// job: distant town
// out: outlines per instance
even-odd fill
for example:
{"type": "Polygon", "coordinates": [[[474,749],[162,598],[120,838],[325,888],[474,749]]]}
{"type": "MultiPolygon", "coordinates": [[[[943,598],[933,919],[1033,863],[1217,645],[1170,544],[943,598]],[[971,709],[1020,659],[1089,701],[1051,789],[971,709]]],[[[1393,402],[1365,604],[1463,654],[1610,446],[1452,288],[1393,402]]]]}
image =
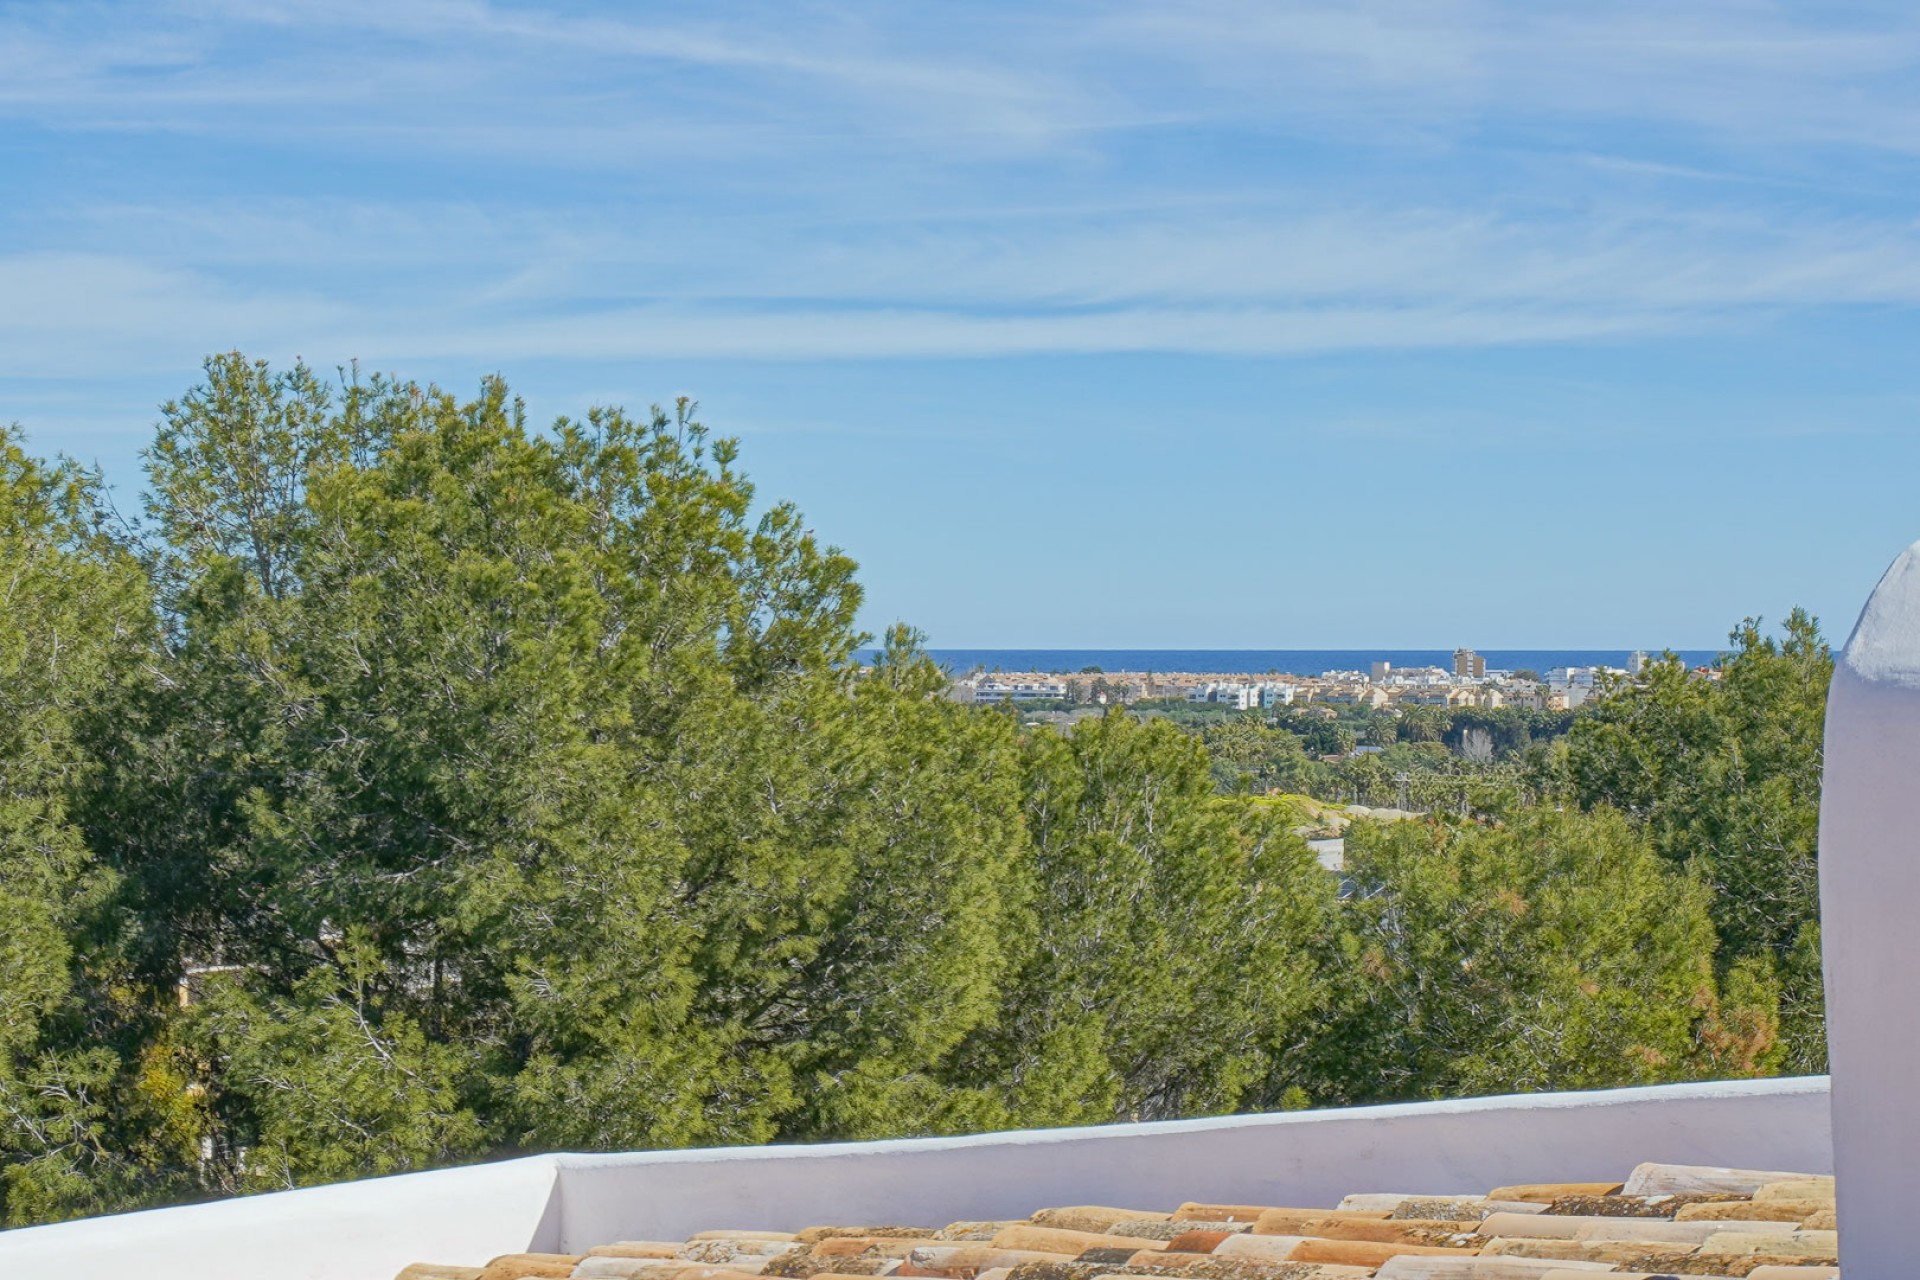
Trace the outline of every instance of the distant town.
{"type": "Polygon", "coordinates": [[[1436,666],[1398,668],[1385,661],[1372,662],[1369,670],[1328,670],[1313,676],[1272,672],[1238,674],[1083,670],[1077,674],[975,670],[953,679],[949,695],[962,702],[1103,705],[1175,699],[1242,710],[1308,705],[1384,709],[1419,706],[1497,709],[1572,710],[1605,693],[1611,680],[1640,674],[1649,660],[1644,650],[1633,653],[1626,669],[1603,666],[1559,667],[1542,672],[1491,670],[1478,652],[1462,647],[1454,652],[1451,670],[1436,666]]]}

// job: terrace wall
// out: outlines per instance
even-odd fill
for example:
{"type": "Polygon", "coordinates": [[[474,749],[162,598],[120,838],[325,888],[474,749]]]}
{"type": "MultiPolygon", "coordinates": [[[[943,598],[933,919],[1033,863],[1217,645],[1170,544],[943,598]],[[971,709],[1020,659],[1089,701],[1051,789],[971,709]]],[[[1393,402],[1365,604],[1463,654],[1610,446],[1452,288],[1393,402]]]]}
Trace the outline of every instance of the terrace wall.
{"type": "Polygon", "coordinates": [[[794,1229],[820,1221],[937,1224],[960,1218],[1020,1216],[1047,1204],[1094,1203],[1167,1208],[1187,1198],[1328,1207],[1352,1191],[1478,1192],[1509,1181],[1619,1179],[1643,1159],[1827,1172],[1832,1165],[1825,1077],[1463,1100],[1379,1107],[857,1144],[540,1157],[35,1228],[0,1235],[0,1275],[12,1280],[229,1280],[385,1280],[411,1260],[477,1263],[515,1249],[574,1250],[620,1238],[679,1237],[706,1228],[740,1226],[794,1229]]]}

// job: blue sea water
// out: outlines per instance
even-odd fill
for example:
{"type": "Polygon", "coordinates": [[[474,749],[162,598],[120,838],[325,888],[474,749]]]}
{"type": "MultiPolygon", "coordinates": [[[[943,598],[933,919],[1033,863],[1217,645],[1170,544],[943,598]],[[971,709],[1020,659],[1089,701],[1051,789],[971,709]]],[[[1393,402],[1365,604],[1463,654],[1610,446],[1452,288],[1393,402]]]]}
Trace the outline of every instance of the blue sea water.
{"type": "MultiPolygon", "coordinates": [[[[930,649],[931,657],[958,675],[977,668],[1007,671],[1077,672],[1092,665],[1109,672],[1277,673],[1316,677],[1326,671],[1368,671],[1372,662],[1384,660],[1399,668],[1436,666],[1451,671],[1454,650],[1369,650],[1085,649],[930,649]]],[[[1492,670],[1530,669],[1542,673],[1555,667],[1604,665],[1624,669],[1630,655],[1628,650],[1521,650],[1477,649],[1492,670]]],[[[1690,665],[1711,665],[1718,659],[1715,651],[1681,650],[1678,655],[1690,665]]]]}

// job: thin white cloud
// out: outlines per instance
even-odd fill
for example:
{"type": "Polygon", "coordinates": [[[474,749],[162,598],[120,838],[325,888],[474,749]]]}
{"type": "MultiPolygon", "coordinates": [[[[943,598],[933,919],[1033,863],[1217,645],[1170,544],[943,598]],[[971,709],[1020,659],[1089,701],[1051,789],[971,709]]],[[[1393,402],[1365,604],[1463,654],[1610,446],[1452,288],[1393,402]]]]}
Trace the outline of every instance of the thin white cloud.
{"type": "Polygon", "coordinates": [[[0,19],[0,114],[59,131],[184,131],[260,147],[260,188],[316,186],[312,173],[342,175],[336,197],[270,200],[229,193],[52,198],[0,214],[3,362],[18,374],[112,356],[167,365],[210,348],[472,357],[714,355],[790,358],[1161,350],[1251,354],[1623,339],[1692,331],[1794,309],[1920,303],[1920,237],[1907,212],[1851,206],[1820,147],[1778,158],[1809,139],[1847,138],[1900,179],[1920,112],[1920,18],[1895,8],[1845,25],[1812,9],[1725,0],[1680,9],[1637,2],[1600,11],[1463,0],[1265,5],[1246,0],[946,13],[846,4],[632,18],[476,0],[312,6],[275,0],[200,0],[166,9],[16,10],[0,19]],[[1648,136],[1647,120],[1712,139],[1648,157],[1618,144],[1648,136]],[[1269,153],[1262,138],[1309,136],[1318,154],[1269,153]],[[1546,157],[1510,163],[1475,136],[1499,128],[1512,151],[1546,157]],[[1568,130],[1578,145],[1538,141],[1548,128],[1568,130]]]}
{"type": "Polygon", "coordinates": [[[317,263],[355,269],[346,281],[364,298],[440,293],[449,308],[520,305],[601,310],[639,301],[779,309],[793,304],[1018,310],[1098,309],[1151,304],[1179,306],[1330,304],[1345,300],[1398,305],[1524,305],[1687,314],[1742,307],[1920,303],[1920,225],[1890,218],[1771,218],[1740,212],[1673,213],[1632,207],[1549,218],[1445,207],[1154,211],[1097,218],[1078,211],[865,226],[794,227],[781,218],[760,216],[668,217],[636,228],[605,212],[497,211],[477,205],[280,202],[216,209],[137,205],[87,209],[68,218],[128,254],[218,276],[293,279],[317,263]]]}
{"type": "Polygon", "coordinates": [[[982,5],[949,10],[864,4],[737,7],[651,20],[480,0],[316,5],[224,0],[167,7],[21,10],[0,33],[0,111],[81,127],[178,129],[254,137],[297,121],[304,132],[413,150],[491,144],[587,165],[676,152],[679,141],[757,156],[778,144],[828,152],[834,139],[918,141],[973,156],[1084,148],[1089,134],[1176,125],[1470,135],[1489,124],[1552,120],[1657,122],[1748,146],[1836,144],[1911,154],[1920,144],[1920,13],[1896,5],[1867,11],[1728,0],[1681,6],[1640,2],[1583,8],[1501,0],[1203,0],[1011,10],[982,5]]]}
{"type": "Polygon", "coordinates": [[[284,129],[295,116],[306,138],[370,143],[400,150],[504,151],[589,167],[617,165],[648,154],[752,157],[844,139],[939,139],[947,148],[1027,151],[1075,133],[1126,123],[1134,114],[1096,80],[1077,80],[997,48],[936,39],[920,49],[894,38],[883,16],[771,8],[749,20],[654,22],[576,16],[535,6],[453,3],[309,5],[198,3],[174,6],[159,35],[119,31],[103,38],[96,24],[51,21],[0,23],[0,44],[21,52],[0,65],[0,111],[81,129],[160,129],[256,138],[284,129]]]}
{"type": "Polygon", "coordinates": [[[8,300],[0,315],[0,377],[39,378],[111,370],[119,376],[148,369],[192,367],[205,352],[230,348],[249,335],[269,336],[276,344],[297,340],[297,335],[337,332],[354,312],[352,307],[299,291],[237,290],[193,271],[156,267],[140,261],[95,254],[43,253],[0,257],[0,296],[8,300]]]}
{"type": "Polygon", "coordinates": [[[1251,0],[1193,0],[1111,12],[1100,32],[1116,51],[1155,62],[1177,61],[1193,70],[1191,99],[1200,109],[1249,120],[1268,110],[1270,123],[1282,129],[1307,121],[1362,130],[1389,127],[1456,135],[1486,126],[1575,120],[1656,123],[1747,146],[1838,144],[1912,154],[1920,145],[1920,11],[1899,4],[1868,10],[1727,0],[1685,5],[1638,2],[1593,6],[1538,5],[1518,0],[1309,0],[1278,6],[1251,0]]]}
{"type": "Polygon", "coordinates": [[[662,308],[633,309],[447,332],[439,336],[397,340],[421,356],[467,355],[476,350],[513,349],[534,358],[743,357],[782,359],[847,359],[1109,353],[1180,352],[1237,355],[1293,355],[1345,350],[1488,346],[1587,339],[1648,331],[1649,317],[1535,314],[1521,310],[1382,307],[1252,307],[1118,309],[1083,315],[987,315],[891,309],[732,313],[662,308]]]}
{"type": "MultiPolygon", "coordinates": [[[[207,350],[238,346],[283,358],[304,352],[324,361],[352,355],[379,361],[456,357],[464,360],[701,357],[833,359],[1168,351],[1239,355],[1285,355],[1347,350],[1455,348],[1637,337],[1695,329],[1722,320],[1712,309],[1676,306],[1657,288],[1642,296],[1583,297],[1545,286],[1528,298],[1516,292],[1396,297],[1321,280],[1316,287],[1249,298],[1242,292],[1188,290],[1148,306],[1127,299],[1095,307],[932,306],[905,300],[865,306],[844,297],[831,303],[752,299],[724,307],[693,297],[626,305],[562,300],[522,306],[427,290],[396,302],[370,303],[237,288],[194,273],[93,256],[37,255],[0,261],[0,289],[18,305],[0,319],[0,376],[31,377],[149,361],[180,366],[207,350]]],[[[1920,293],[1920,271],[1908,272],[1909,293],[1920,293]]]]}

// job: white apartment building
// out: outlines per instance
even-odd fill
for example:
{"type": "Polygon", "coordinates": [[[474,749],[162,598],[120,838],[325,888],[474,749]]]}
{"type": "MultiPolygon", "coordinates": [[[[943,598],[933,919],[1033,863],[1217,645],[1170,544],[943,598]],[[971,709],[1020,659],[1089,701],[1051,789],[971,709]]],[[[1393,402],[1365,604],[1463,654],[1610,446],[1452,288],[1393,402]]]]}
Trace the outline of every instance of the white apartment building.
{"type": "Polygon", "coordinates": [[[1545,682],[1551,705],[1555,703],[1574,710],[1598,695],[1603,688],[1605,676],[1626,674],[1618,669],[1602,666],[1589,667],[1556,667],[1545,674],[1545,682]]]}
{"type": "Polygon", "coordinates": [[[1228,706],[1238,710],[1269,708],[1292,704],[1296,695],[1296,688],[1292,685],[1276,682],[1224,681],[1195,686],[1187,695],[1189,701],[1228,706]]]}
{"type": "Polygon", "coordinates": [[[1064,699],[1069,695],[1065,681],[1027,678],[1006,678],[995,676],[983,676],[972,682],[973,702],[1014,701],[1013,702],[1064,699]]]}

